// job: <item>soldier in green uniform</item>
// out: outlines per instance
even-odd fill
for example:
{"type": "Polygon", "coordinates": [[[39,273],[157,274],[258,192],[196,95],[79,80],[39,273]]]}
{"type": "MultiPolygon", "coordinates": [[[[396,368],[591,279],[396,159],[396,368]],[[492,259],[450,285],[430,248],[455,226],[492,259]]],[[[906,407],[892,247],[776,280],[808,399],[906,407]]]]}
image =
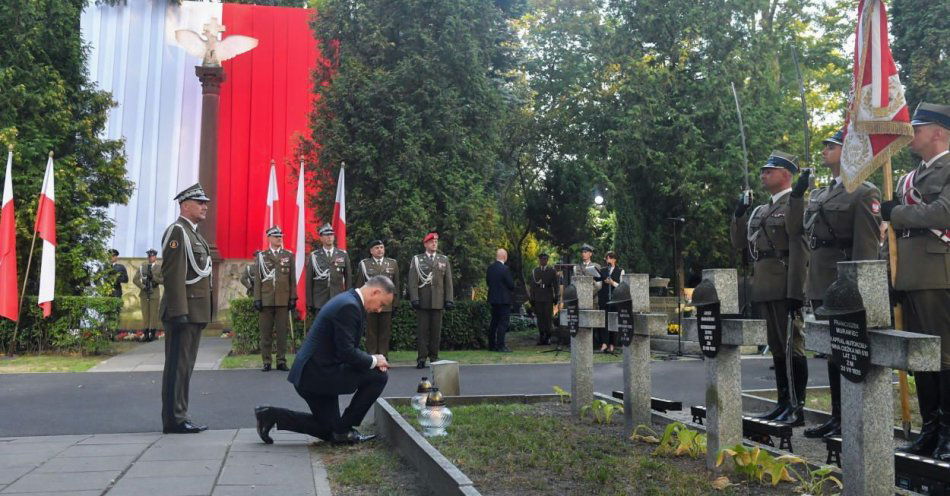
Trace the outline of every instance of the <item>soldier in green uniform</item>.
{"type": "MultiPolygon", "coordinates": [[[[593,305],[597,306],[597,295],[602,287],[601,272],[601,266],[592,260],[593,247],[586,243],[581,246],[581,262],[574,266],[572,276],[592,276],[594,279],[594,296],[592,302],[593,305]]],[[[601,339],[602,332],[599,327],[594,333],[593,347],[598,350],[602,344],[606,346],[606,342],[601,339]]]]}
{"type": "Polygon", "coordinates": [[[174,199],[179,202],[180,217],[165,230],[162,239],[162,278],[165,289],[161,299],[160,314],[166,334],[165,345],[165,361],[162,382],[162,417],[164,433],[195,433],[206,430],[207,426],[193,423],[188,416],[188,392],[202,330],[214,317],[215,307],[212,289],[212,265],[210,247],[198,231],[198,223],[206,218],[209,199],[198,183],[179,193],[174,199]]]}
{"type": "Polygon", "coordinates": [[[308,311],[308,318],[315,319],[318,312],[332,297],[353,287],[353,282],[350,261],[347,252],[335,247],[335,234],[330,224],[325,224],[319,231],[321,247],[311,252],[306,262],[307,270],[307,278],[305,284],[306,304],[308,311]]]}
{"type": "Polygon", "coordinates": [[[808,376],[801,313],[803,303],[808,249],[804,237],[802,217],[790,215],[789,206],[792,177],[798,170],[796,157],[779,151],[773,151],[767,162],[760,168],[760,179],[763,187],[771,195],[770,201],[748,212],[752,196],[746,191],[742,196],[732,219],[730,233],[736,250],[748,249],[754,261],[751,297],[754,313],[766,320],[768,344],[772,353],[779,397],[776,407],[759,418],[789,423],[794,426],[803,425],[805,393],[808,376]],[[791,385],[786,366],[791,365],[791,385]],[[790,401],[794,392],[795,402],[790,401]]]}
{"type": "Polygon", "coordinates": [[[372,355],[378,354],[388,356],[392,331],[392,320],[399,293],[399,273],[398,262],[394,259],[385,257],[385,243],[381,240],[373,240],[369,246],[371,257],[361,260],[357,268],[355,287],[361,287],[372,277],[378,275],[386,276],[393,282],[395,289],[392,303],[384,306],[378,313],[367,313],[366,350],[372,355]]]}
{"type": "Polygon", "coordinates": [[[448,257],[437,252],[439,236],[437,232],[430,232],[423,239],[425,253],[415,255],[411,260],[408,277],[410,303],[417,316],[417,369],[424,368],[427,357],[430,362],[438,360],[442,325],[443,311],[454,308],[454,294],[451,267],[448,257]]]}
{"type": "Polygon", "coordinates": [[[274,340],[276,334],[276,358],[278,370],[288,371],[286,360],[287,335],[289,311],[295,307],[297,301],[295,259],[293,252],[282,248],[282,230],[277,226],[269,228],[266,232],[269,248],[257,252],[255,258],[255,268],[252,272],[254,307],[259,313],[260,345],[263,363],[262,372],[270,371],[274,340]]]}
{"type": "MultiPolygon", "coordinates": [[[[803,192],[808,186],[809,173],[803,173],[790,194],[789,207],[791,217],[804,216],[804,227],[807,242],[811,251],[805,288],[806,296],[815,310],[822,305],[825,291],[837,277],[837,265],[838,261],[874,260],[878,259],[880,223],[880,192],[872,183],[864,182],[854,192],[848,193],[840,178],[840,159],[843,142],[843,131],[839,131],[825,140],[822,152],[824,166],[829,168],[835,180],[829,185],[812,191],[806,203],[803,192]]],[[[828,358],[827,366],[832,400],[832,417],[822,425],[804,430],[804,436],[811,438],[841,435],[840,380],[839,367],[828,358]]]]}
{"type": "MultiPolygon", "coordinates": [[[[244,266],[241,271],[240,281],[242,285],[246,288],[246,293],[247,297],[253,297],[253,271],[256,265],[252,262],[244,266]]],[[[253,254],[252,258],[256,259],[258,253],[256,250],[253,254]]]]}
{"type": "Polygon", "coordinates": [[[896,230],[898,254],[896,288],[903,296],[904,328],[909,331],[941,336],[941,372],[915,372],[918,400],[923,424],[919,438],[902,450],[917,455],[929,456],[942,461],[950,461],[950,153],[950,105],[921,103],[913,115],[914,137],[908,148],[922,160],[919,166],[898,181],[894,199],[882,204],[882,216],[896,230]]]}
{"type": "Polygon", "coordinates": [[[558,278],[555,269],[548,265],[549,256],[545,253],[540,253],[538,259],[540,265],[533,270],[529,288],[529,299],[532,309],[536,316],[539,334],[537,345],[549,345],[552,332],[553,305],[558,303],[558,278]]]}
{"type": "Polygon", "coordinates": [[[157,250],[150,249],[146,251],[147,259],[136,271],[133,278],[133,282],[140,290],[140,299],[142,307],[144,334],[143,338],[147,342],[154,340],[160,324],[159,314],[160,298],[159,286],[162,282],[161,266],[157,261],[157,250]]]}

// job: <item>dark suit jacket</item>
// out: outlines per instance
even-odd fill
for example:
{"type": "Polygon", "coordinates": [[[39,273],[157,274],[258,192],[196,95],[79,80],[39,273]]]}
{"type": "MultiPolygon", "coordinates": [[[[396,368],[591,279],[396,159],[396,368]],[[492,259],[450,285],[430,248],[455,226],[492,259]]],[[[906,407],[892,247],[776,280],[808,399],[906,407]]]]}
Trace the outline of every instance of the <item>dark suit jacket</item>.
{"type": "Polygon", "coordinates": [[[334,297],[322,307],[303,344],[288,375],[288,381],[299,389],[316,394],[351,394],[357,389],[357,377],[369,370],[373,360],[369,354],[359,348],[366,320],[366,313],[359,296],[354,288],[334,297]]]}
{"type": "MultiPolygon", "coordinates": [[[[606,265],[600,269],[600,277],[594,279],[600,281],[604,281],[609,278],[618,283],[622,282],[621,279],[622,269],[616,265],[611,272],[609,265],[606,265]]],[[[599,304],[600,308],[607,308],[607,303],[612,297],[613,291],[615,288],[611,285],[604,282],[598,293],[599,304]]]]}
{"type": "Polygon", "coordinates": [[[490,304],[512,304],[512,294],[515,287],[512,274],[508,267],[497,260],[488,267],[486,277],[486,281],[488,288],[488,300],[490,304]]]}

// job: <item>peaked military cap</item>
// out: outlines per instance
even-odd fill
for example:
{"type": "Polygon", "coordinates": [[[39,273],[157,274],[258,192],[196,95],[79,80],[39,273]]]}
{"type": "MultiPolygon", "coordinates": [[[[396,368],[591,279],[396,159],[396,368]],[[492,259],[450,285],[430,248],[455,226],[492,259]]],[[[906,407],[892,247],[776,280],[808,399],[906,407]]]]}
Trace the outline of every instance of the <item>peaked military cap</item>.
{"type": "Polygon", "coordinates": [[[709,279],[703,279],[700,283],[694,290],[692,294],[692,304],[695,306],[705,306],[714,304],[720,302],[715,286],[709,279]]]}
{"type": "Polygon", "coordinates": [[[119,256],[119,251],[116,249],[110,249],[109,251],[110,255],[115,256],[119,256]]]}
{"type": "Polygon", "coordinates": [[[581,246],[581,250],[579,251],[586,251],[593,252],[594,250],[592,246],[586,243],[581,246]]]}
{"type": "Polygon", "coordinates": [[[371,249],[377,246],[381,245],[385,246],[385,244],[382,240],[378,239],[370,242],[368,246],[371,249]]]}
{"type": "Polygon", "coordinates": [[[273,226],[266,231],[266,235],[269,237],[273,236],[274,237],[282,237],[282,233],[281,229],[277,226],[273,226]]]}
{"type": "Polygon", "coordinates": [[[839,277],[829,286],[824,295],[823,301],[823,305],[815,310],[816,317],[820,319],[827,319],[838,315],[856,312],[864,308],[863,300],[861,296],[856,282],[852,279],[839,277]]]}
{"type": "Polygon", "coordinates": [[[838,145],[843,146],[844,133],[844,129],[840,129],[831,136],[822,141],[825,144],[829,143],[838,145]]]}
{"type": "Polygon", "coordinates": [[[540,253],[538,256],[539,259],[545,259],[549,258],[549,255],[546,253],[540,253]]]}
{"type": "Polygon", "coordinates": [[[433,239],[437,240],[440,238],[439,237],[438,233],[433,231],[434,232],[430,232],[426,235],[425,236],[423,240],[423,244],[433,239]]]}
{"type": "Polygon", "coordinates": [[[146,251],[146,255],[149,256],[157,256],[157,251],[154,249],[149,249],[146,251]]]}
{"type": "Polygon", "coordinates": [[[319,234],[320,236],[329,235],[333,235],[335,234],[333,229],[330,224],[326,223],[319,230],[319,234]]]}
{"type": "Polygon", "coordinates": [[[611,299],[607,304],[614,304],[628,302],[632,300],[631,293],[629,285],[625,282],[619,284],[614,288],[611,299]]]}
{"type": "Polygon", "coordinates": [[[780,168],[788,170],[793,174],[798,172],[797,157],[780,151],[773,151],[765,164],[760,168],[780,168]]]}
{"type": "Polygon", "coordinates": [[[950,105],[943,105],[921,102],[915,111],[911,123],[913,126],[930,124],[937,124],[947,129],[950,129],[950,105]]]}
{"type": "Polygon", "coordinates": [[[180,192],[174,199],[180,203],[188,200],[202,201],[206,202],[212,200],[207,196],[199,182],[180,192]]]}

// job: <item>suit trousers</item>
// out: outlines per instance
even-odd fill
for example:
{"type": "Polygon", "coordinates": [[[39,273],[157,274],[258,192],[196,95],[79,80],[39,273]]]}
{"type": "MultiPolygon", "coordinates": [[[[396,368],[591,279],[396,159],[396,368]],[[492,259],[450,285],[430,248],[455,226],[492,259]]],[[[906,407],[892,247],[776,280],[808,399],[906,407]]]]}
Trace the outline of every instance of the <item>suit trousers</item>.
{"type": "Polygon", "coordinates": [[[264,306],[259,313],[260,347],[264,364],[270,364],[273,351],[274,338],[276,334],[276,359],[278,363],[286,363],[286,355],[289,313],[287,306],[264,306]]]}
{"type": "Polygon", "coordinates": [[[388,374],[377,369],[360,372],[357,389],[349,405],[341,417],[339,406],[339,396],[334,394],[317,394],[301,388],[296,388],[297,393],[306,401],[310,409],[309,413],[274,407],[270,409],[276,424],[276,429],[306,434],[329,442],[334,432],[342,434],[361,424],[366,414],[383,391],[388,380],[388,374]]]}
{"type": "MultiPolygon", "coordinates": [[[[789,318],[788,306],[786,300],[776,300],[763,302],[754,302],[753,307],[758,317],[766,320],[767,328],[767,341],[773,357],[782,359],[786,357],[786,352],[789,318]]],[[[792,320],[792,350],[793,356],[804,356],[804,338],[803,323],[800,316],[792,320]]]]}
{"type": "Polygon", "coordinates": [[[950,370],[950,289],[934,289],[928,290],[906,291],[904,301],[904,330],[941,337],[941,370],[950,370]]]}
{"type": "Polygon", "coordinates": [[[548,344],[550,340],[552,332],[552,324],[553,302],[547,301],[549,302],[535,302],[533,305],[533,310],[536,316],[539,335],[539,342],[542,344],[548,344]]]}
{"type": "Polygon", "coordinates": [[[164,429],[174,427],[189,419],[188,413],[189,386],[197,354],[201,333],[206,324],[178,324],[167,321],[162,322],[166,330],[165,345],[165,360],[162,378],[162,420],[164,429]]]}
{"type": "Polygon", "coordinates": [[[438,360],[440,343],[443,313],[443,309],[416,309],[417,321],[417,361],[424,361],[428,358],[430,362],[438,360]]]}
{"type": "Polygon", "coordinates": [[[489,327],[488,340],[489,349],[494,350],[500,350],[505,348],[505,337],[509,327],[511,306],[510,304],[491,304],[491,319],[489,327]]]}
{"type": "Polygon", "coordinates": [[[393,312],[382,312],[378,313],[367,313],[366,340],[366,350],[370,355],[380,354],[387,356],[389,352],[392,332],[392,324],[393,312]]]}

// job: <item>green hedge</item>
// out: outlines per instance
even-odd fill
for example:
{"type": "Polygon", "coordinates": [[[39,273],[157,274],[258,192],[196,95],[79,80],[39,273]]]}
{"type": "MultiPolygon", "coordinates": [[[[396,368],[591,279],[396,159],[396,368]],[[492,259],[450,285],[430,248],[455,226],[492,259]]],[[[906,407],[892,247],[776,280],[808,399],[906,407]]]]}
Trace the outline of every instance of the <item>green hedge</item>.
{"type": "MultiPolygon", "coordinates": [[[[16,352],[34,353],[47,351],[66,352],[76,352],[84,354],[98,354],[110,350],[110,341],[118,326],[122,299],[108,297],[56,296],[50,317],[42,319],[42,310],[37,306],[37,297],[27,297],[21,310],[21,321],[17,333],[16,352]]],[[[9,350],[16,324],[3,318],[0,324],[0,343],[5,351],[9,350]]]]}
{"type": "MultiPolygon", "coordinates": [[[[490,319],[490,305],[483,301],[470,301],[464,300],[456,302],[456,307],[444,313],[441,343],[441,348],[445,350],[472,349],[482,349],[487,347],[487,337],[486,332],[490,319]]],[[[234,332],[233,351],[240,354],[255,353],[259,351],[259,336],[257,312],[253,308],[253,302],[249,297],[231,300],[230,306],[232,326],[234,332]]],[[[394,317],[391,346],[393,350],[414,350],[416,346],[416,317],[408,302],[403,301],[397,308],[394,317]]],[[[296,321],[295,326],[298,343],[306,333],[299,330],[303,328],[301,321],[296,321]]],[[[510,332],[517,332],[524,329],[513,321],[510,332]]]]}

